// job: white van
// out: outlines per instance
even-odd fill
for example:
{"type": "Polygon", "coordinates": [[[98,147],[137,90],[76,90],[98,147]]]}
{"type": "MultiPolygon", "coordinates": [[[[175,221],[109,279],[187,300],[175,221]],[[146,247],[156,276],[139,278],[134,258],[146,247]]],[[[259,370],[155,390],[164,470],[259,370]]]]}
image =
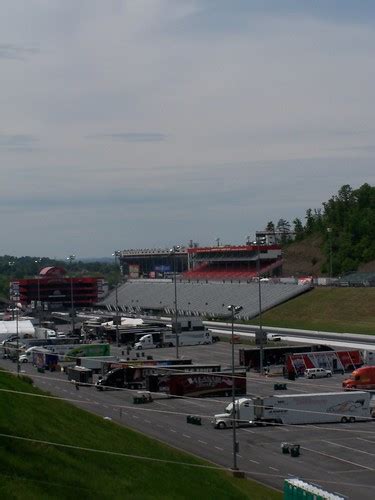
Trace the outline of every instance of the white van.
{"type": "Polygon", "coordinates": [[[330,377],[332,376],[332,372],[333,371],[322,368],[311,368],[305,370],[304,375],[306,378],[310,378],[312,379],[319,378],[330,377]]]}

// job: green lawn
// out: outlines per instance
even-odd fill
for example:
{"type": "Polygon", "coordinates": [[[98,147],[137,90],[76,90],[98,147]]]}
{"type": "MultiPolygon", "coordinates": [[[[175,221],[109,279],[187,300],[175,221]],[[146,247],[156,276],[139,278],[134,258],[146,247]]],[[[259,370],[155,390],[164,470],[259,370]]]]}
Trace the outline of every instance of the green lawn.
{"type": "MultiPolygon", "coordinates": [[[[166,463],[66,448],[45,444],[23,441],[0,436],[0,499],[30,499],[41,500],[61,498],[100,499],[260,499],[268,500],[281,499],[282,494],[255,482],[233,478],[225,472],[171,463],[166,463]]],[[[28,438],[89,448],[189,464],[210,464],[157,442],[140,434],[117,425],[60,401],[0,391],[0,433],[28,438]]],[[[20,380],[8,374],[0,373],[0,389],[5,389],[44,394],[25,380],[20,380]]]]}
{"type": "MultiPolygon", "coordinates": [[[[375,288],[317,288],[272,309],[262,315],[264,325],[278,327],[308,329],[313,330],[341,332],[371,334],[375,334],[375,288]]],[[[255,324],[256,319],[249,322],[255,324]]]]}

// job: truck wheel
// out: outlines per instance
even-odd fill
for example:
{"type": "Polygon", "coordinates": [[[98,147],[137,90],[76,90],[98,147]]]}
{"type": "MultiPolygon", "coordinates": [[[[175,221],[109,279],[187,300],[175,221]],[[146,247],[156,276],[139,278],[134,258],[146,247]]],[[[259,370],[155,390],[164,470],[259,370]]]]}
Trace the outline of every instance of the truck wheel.
{"type": "Polygon", "coordinates": [[[311,376],[312,379],[315,379],[316,377],[315,373],[314,375],[313,373],[311,376]]]}
{"type": "Polygon", "coordinates": [[[171,341],[168,346],[171,347],[173,347],[173,343],[171,341]]]}
{"type": "Polygon", "coordinates": [[[356,420],[356,418],[352,416],[352,417],[349,418],[349,422],[352,423],[354,423],[356,420]]]}
{"type": "Polygon", "coordinates": [[[341,418],[341,423],[347,423],[348,421],[347,416],[346,418],[345,416],[341,418]]]}
{"type": "Polygon", "coordinates": [[[328,378],[332,376],[331,372],[330,374],[329,372],[327,375],[328,378]]]}
{"type": "Polygon", "coordinates": [[[226,426],[225,422],[222,422],[222,421],[218,423],[217,428],[220,429],[225,429],[226,427],[226,426]]]}

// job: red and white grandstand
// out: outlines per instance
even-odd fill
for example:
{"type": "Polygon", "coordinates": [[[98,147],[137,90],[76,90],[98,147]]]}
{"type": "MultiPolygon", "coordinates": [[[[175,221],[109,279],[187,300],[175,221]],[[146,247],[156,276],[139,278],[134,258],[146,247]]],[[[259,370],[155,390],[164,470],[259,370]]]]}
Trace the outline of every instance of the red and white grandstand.
{"type": "Polygon", "coordinates": [[[235,246],[227,245],[229,246],[205,247],[196,247],[187,249],[188,255],[188,270],[182,274],[184,279],[195,280],[214,280],[237,279],[249,280],[259,276],[267,277],[278,276],[281,274],[282,264],[281,246],[277,245],[251,245],[235,246]]]}

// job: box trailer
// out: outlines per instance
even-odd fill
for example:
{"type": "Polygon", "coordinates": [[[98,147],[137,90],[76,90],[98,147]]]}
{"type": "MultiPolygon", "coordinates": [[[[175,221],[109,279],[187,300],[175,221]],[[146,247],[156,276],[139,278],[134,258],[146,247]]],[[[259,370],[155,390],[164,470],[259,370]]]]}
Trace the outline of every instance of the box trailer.
{"type": "MultiPolygon", "coordinates": [[[[370,394],[366,392],[338,392],[334,393],[323,393],[274,396],[266,397],[241,398],[236,401],[235,419],[238,425],[254,425],[266,423],[288,424],[286,425],[346,422],[354,422],[358,420],[365,420],[371,418],[370,403],[370,394]]],[[[232,402],[226,408],[224,413],[214,415],[213,424],[216,428],[224,428],[233,426],[234,415],[232,402]]]]}
{"type": "Polygon", "coordinates": [[[66,371],[68,378],[70,381],[80,385],[93,385],[93,370],[80,366],[76,366],[74,367],[67,367],[66,371]]]}
{"type": "Polygon", "coordinates": [[[191,372],[186,372],[182,373],[174,373],[163,375],[151,375],[146,378],[146,389],[152,392],[158,392],[166,394],[170,396],[188,396],[193,397],[216,396],[229,396],[232,392],[233,380],[235,381],[235,391],[236,395],[241,395],[246,394],[246,373],[237,373],[233,379],[230,373],[191,372]]]}
{"type": "Polygon", "coordinates": [[[33,351],[32,355],[33,359],[33,363],[38,369],[45,370],[55,371],[57,367],[59,360],[58,355],[45,350],[39,350],[37,351],[33,351]]]}

